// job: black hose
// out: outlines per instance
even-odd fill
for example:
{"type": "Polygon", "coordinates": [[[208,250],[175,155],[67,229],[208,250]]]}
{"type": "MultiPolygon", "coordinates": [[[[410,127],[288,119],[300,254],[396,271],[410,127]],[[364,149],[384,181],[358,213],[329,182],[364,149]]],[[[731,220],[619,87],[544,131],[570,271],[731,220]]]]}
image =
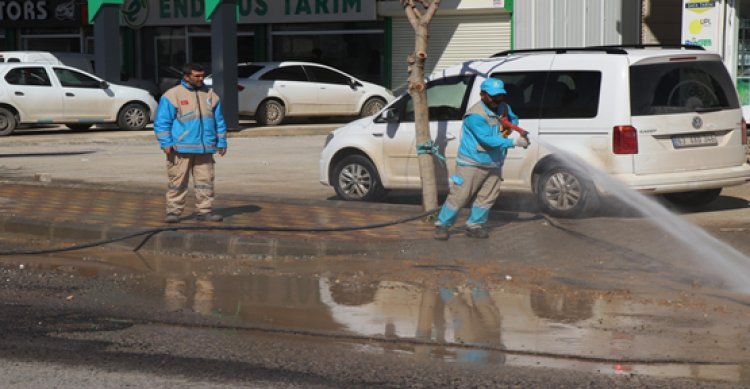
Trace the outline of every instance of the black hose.
{"type": "Polygon", "coordinates": [[[134,238],[140,236],[146,235],[144,239],[132,250],[137,251],[147,243],[150,238],[159,233],[169,231],[203,230],[224,231],[251,231],[274,232],[336,232],[353,231],[380,228],[404,223],[420,219],[435,213],[440,208],[436,208],[414,215],[386,222],[377,223],[355,226],[321,227],[295,227],[283,226],[279,227],[259,226],[209,226],[199,225],[158,227],[147,229],[129,234],[120,237],[83,243],[66,247],[48,249],[26,250],[23,249],[0,251],[0,256],[17,255],[35,255],[56,253],[79,250],[108,244],[134,238]]]}

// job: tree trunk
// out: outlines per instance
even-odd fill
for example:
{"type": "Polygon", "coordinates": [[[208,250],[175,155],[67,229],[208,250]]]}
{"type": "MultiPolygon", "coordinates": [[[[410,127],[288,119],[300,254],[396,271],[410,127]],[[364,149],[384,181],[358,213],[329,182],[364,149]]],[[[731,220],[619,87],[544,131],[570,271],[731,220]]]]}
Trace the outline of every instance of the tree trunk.
{"type": "MultiPolygon", "coordinates": [[[[432,140],[429,128],[429,119],[428,104],[425,90],[424,67],[427,57],[428,35],[428,26],[439,5],[440,0],[435,0],[429,5],[423,0],[420,3],[427,8],[427,12],[423,15],[418,12],[413,2],[405,1],[404,4],[407,15],[415,32],[415,50],[407,59],[409,75],[408,82],[408,91],[413,101],[415,119],[416,145],[431,145],[432,140]]],[[[418,156],[421,181],[422,185],[423,205],[424,210],[436,209],[438,206],[435,161],[435,156],[429,153],[420,153],[418,156]]]]}

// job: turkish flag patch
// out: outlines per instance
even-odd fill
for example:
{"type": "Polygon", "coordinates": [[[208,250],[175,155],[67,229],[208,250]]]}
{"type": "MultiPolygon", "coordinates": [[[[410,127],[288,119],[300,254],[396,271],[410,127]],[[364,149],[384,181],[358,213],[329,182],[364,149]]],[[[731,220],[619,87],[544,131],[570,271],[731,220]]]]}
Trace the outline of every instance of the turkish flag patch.
{"type": "Polygon", "coordinates": [[[187,100],[181,100],[180,103],[180,105],[188,105],[189,103],[189,101],[187,100]]]}

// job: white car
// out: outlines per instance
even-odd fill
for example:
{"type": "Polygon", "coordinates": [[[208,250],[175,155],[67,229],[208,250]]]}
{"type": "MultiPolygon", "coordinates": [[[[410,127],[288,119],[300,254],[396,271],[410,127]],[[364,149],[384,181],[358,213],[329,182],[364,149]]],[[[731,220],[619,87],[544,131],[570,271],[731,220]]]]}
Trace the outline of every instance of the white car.
{"type": "MultiPolygon", "coordinates": [[[[504,189],[535,193],[541,209],[555,216],[577,216],[595,207],[599,192],[587,175],[565,164],[553,151],[541,146],[542,142],[569,152],[633,188],[647,193],[664,194],[670,200],[682,206],[703,206],[718,197],[723,187],[742,184],[750,180],[750,169],[745,156],[746,133],[736,90],[719,56],[699,49],[602,47],[596,48],[533,50],[501,53],[492,58],[465,62],[432,75],[427,83],[431,136],[447,159],[437,176],[442,189],[447,189],[447,178],[453,172],[465,111],[479,100],[479,84],[489,76],[503,79],[507,93],[507,100],[520,119],[520,126],[531,133],[531,147],[510,149],[503,168],[504,189]]],[[[377,115],[352,122],[329,135],[320,158],[320,182],[334,187],[339,198],[349,200],[374,200],[382,197],[388,189],[419,189],[421,184],[415,141],[414,115],[411,97],[404,94],[377,115]]]]}
{"type": "Polygon", "coordinates": [[[132,130],[142,129],[153,119],[157,106],[155,99],[146,90],[112,84],[90,74],[69,66],[38,63],[13,62],[0,64],[0,136],[11,134],[19,124],[63,123],[73,130],[85,130],[98,123],[116,123],[121,129],[132,130]]]}
{"type": "MultiPolygon", "coordinates": [[[[362,81],[350,75],[328,66],[306,62],[255,62],[238,65],[239,98],[238,99],[239,111],[241,115],[255,116],[258,122],[265,125],[278,125],[287,117],[338,116],[370,116],[380,111],[389,102],[395,98],[388,89],[368,82],[362,81]]],[[[210,76],[205,81],[207,85],[212,85],[212,80],[210,76]]]]}

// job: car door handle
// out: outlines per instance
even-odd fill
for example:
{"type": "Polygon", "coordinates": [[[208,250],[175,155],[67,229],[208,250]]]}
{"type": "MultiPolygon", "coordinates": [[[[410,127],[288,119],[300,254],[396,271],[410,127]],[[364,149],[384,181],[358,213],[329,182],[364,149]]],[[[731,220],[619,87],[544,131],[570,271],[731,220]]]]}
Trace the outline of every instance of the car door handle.
{"type": "Polygon", "coordinates": [[[17,96],[24,96],[25,94],[23,92],[17,91],[14,94],[17,96]]]}
{"type": "Polygon", "coordinates": [[[449,132],[446,133],[446,138],[448,141],[453,140],[457,139],[456,138],[456,136],[449,132]]]}
{"type": "Polygon", "coordinates": [[[70,97],[74,97],[75,96],[74,94],[70,92],[66,92],[65,95],[70,97]]]}
{"type": "Polygon", "coordinates": [[[372,133],[372,136],[377,137],[382,137],[383,135],[383,133],[381,132],[376,132],[372,133]]]}

